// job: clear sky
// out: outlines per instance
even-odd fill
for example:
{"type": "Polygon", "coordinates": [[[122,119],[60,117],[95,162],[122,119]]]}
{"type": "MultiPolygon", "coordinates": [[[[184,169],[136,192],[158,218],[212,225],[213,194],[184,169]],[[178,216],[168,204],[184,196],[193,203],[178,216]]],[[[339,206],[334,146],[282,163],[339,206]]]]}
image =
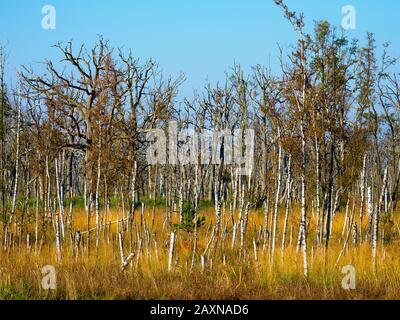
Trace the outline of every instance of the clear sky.
{"type": "MultiPolygon", "coordinates": [[[[7,82],[14,82],[16,72],[21,64],[33,64],[46,58],[60,60],[56,50],[50,47],[58,41],[67,41],[73,39],[76,46],[85,42],[90,47],[100,33],[114,46],[130,48],[136,56],[143,58],[153,58],[160,64],[165,73],[174,75],[184,72],[188,79],[182,88],[184,95],[190,95],[194,88],[200,89],[207,78],[212,82],[224,79],[224,73],[236,62],[242,64],[245,69],[257,64],[271,65],[273,69],[277,68],[277,43],[286,46],[294,42],[295,36],[290,26],[272,0],[80,0],[2,0],[0,6],[0,43],[7,46],[8,56],[7,82]],[[44,5],[52,5],[56,8],[57,30],[45,30],[41,28],[42,15],[41,10],[44,5]]],[[[313,27],[313,21],[325,19],[339,27],[343,16],[341,10],[344,5],[353,5],[357,11],[357,28],[348,32],[349,36],[364,39],[367,31],[375,32],[378,45],[386,41],[392,42],[392,55],[400,56],[399,22],[400,10],[400,0],[286,0],[291,10],[304,12],[309,29],[313,27]]]]}

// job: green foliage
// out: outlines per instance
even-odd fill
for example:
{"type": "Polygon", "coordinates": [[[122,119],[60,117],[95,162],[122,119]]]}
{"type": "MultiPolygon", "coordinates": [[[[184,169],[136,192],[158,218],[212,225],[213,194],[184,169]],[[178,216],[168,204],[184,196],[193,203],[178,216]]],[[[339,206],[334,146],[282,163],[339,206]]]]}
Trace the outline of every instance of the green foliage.
{"type": "Polygon", "coordinates": [[[198,204],[199,209],[215,208],[214,207],[214,201],[204,200],[200,200],[198,204]]]}
{"type": "Polygon", "coordinates": [[[153,199],[147,198],[143,198],[136,201],[135,202],[135,208],[141,208],[143,202],[146,208],[153,207],[165,207],[165,199],[161,198],[153,199]]]}
{"type": "Polygon", "coordinates": [[[199,228],[205,224],[205,217],[203,216],[197,217],[197,219],[195,222],[195,210],[192,205],[191,203],[188,203],[183,205],[182,210],[182,222],[179,224],[175,224],[174,227],[175,230],[181,230],[190,233],[194,231],[196,227],[199,228]]]}

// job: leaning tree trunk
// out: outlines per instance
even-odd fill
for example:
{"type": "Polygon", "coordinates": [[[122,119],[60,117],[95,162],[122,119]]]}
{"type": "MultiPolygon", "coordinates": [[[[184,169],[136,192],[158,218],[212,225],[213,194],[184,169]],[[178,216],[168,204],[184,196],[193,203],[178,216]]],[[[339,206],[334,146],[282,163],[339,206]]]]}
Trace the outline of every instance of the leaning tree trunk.
{"type": "Polygon", "coordinates": [[[384,176],[382,186],[382,190],[380,198],[377,202],[374,219],[373,235],[372,242],[372,248],[373,262],[374,266],[376,266],[377,244],[378,244],[379,224],[381,207],[382,207],[387,187],[388,168],[386,168],[384,174],[384,176]]]}
{"type": "Polygon", "coordinates": [[[17,104],[17,118],[16,141],[16,148],[15,171],[15,176],[13,194],[12,200],[12,204],[10,216],[8,223],[8,226],[6,227],[5,236],[5,247],[9,246],[8,245],[8,239],[9,229],[11,226],[13,222],[14,217],[16,208],[16,202],[18,187],[19,168],[20,146],[20,140],[21,106],[21,96],[17,104]]]}
{"type": "Polygon", "coordinates": [[[286,206],[285,207],[285,216],[283,232],[282,239],[282,249],[281,247],[282,253],[282,258],[283,256],[286,244],[286,237],[288,222],[289,210],[291,198],[291,187],[292,182],[291,173],[291,156],[289,156],[288,167],[287,186],[286,206]]]}
{"type": "Polygon", "coordinates": [[[282,178],[281,179],[282,163],[282,148],[280,138],[280,130],[278,127],[278,137],[279,141],[278,152],[278,161],[277,182],[277,187],[275,197],[274,209],[273,230],[272,241],[271,254],[271,258],[273,262],[274,256],[276,243],[277,239],[278,225],[278,209],[280,193],[281,186],[281,182],[282,178]]]}

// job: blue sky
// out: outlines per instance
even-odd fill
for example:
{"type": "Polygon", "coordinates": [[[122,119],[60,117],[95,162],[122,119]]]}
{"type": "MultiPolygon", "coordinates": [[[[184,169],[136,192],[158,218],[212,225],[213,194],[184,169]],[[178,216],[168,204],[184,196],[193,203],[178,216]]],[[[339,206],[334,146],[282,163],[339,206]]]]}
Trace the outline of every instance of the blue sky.
{"type": "MultiPolygon", "coordinates": [[[[7,82],[14,82],[16,72],[21,64],[32,65],[46,58],[60,60],[57,51],[50,46],[57,42],[73,39],[76,45],[84,43],[90,46],[101,33],[113,46],[132,49],[135,55],[142,58],[153,58],[159,63],[166,74],[176,75],[183,71],[188,79],[181,89],[185,95],[190,95],[194,88],[200,89],[207,78],[212,82],[224,79],[224,73],[236,62],[242,64],[245,70],[256,64],[271,65],[272,69],[277,69],[277,42],[285,47],[293,43],[295,36],[290,26],[272,0],[109,0],[2,0],[1,4],[0,19],[0,43],[5,44],[9,53],[7,75],[7,82]],[[41,26],[43,5],[54,5],[57,11],[57,30],[43,30],[41,26]]],[[[342,17],[341,8],[345,5],[353,5],[357,11],[357,30],[347,32],[349,36],[364,39],[367,31],[375,32],[378,44],[388,41],[392,42],[392,54],[400,57],[400,40],[398,36],[399,24],[400,0],[287,0],[286,2],[292,10],[304,12],[308,26],[311,30],[314,21],[325,19],[340,27],[342,17]]]]}

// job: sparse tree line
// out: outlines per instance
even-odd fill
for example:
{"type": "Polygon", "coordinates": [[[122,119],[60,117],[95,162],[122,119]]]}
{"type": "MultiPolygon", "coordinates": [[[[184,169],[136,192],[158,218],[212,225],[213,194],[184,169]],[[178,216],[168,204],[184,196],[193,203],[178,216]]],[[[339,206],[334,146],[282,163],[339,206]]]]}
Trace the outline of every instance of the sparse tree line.
{"type": "MultiPolygon", "coordinates": [[[[1,151],[0,186],[3,249],[8,250],[15,243],[24,243],[29,234],[36,247],[48,241],[57,241],[57,255],[61,258],[62,242],[78,235],[73,223],[74,208],[72,199],[83,198],[87,219],[87,230],[78,230],[81,238],[86,231],[86,241],[98,249],[101,225],[106,221],[111,199],[117,199],[124,212],[123,223],[129,231],[136,211],[141,212],[140,203],[147,199],[165,206],[165,227],[173,231],[172,214],[177,211],[182,221],[185,202],[192,204],[195,214],[189,219],[196,220],[200,202],[207,201],[215,205],[215,217],[211,250],[222,233],[221,210],[239,210],[239,219],[232,224],[232,247],[238,234],[243,247],[249,209],[264,208],[265,224],[261,227],[259,241],[254,241],[255,258],[260,241],[263,249],[269,246],[272,260],[277,247],[284,251],[288,244],[289,230],[288,219],[294,207],[299,208],[299,228],[295,232],[297,251],[303,255],[304,274],[308,274],[309,241],[327,252],[336,212],[345,210],[346,216],[343,232],[344,245],[370,243],[375,258],[381,233],[380,223],[390,223],[398,205],[400,176],[400,86],[397,60],[389,55],[389,45],[384,45],[382,57],[377,57],[373,34],[368,34],[365,46],[349,38],[326,22],[317,23],[312,34],[306,32],[302,15],[292,12],[280,1],[276,1],[298,35],[298,41],[290,48],[280,50],[281,73],[274,75],[269,69],[258,64],[249,75],[245,75],[240,66],[236,64],[223,84],[207,85],[193,97],[178,101],[178,90],[185,77],[165,77],[157,64],[151,60],[142,62],[131,54],[113,48],[101,37],[93,48],[74,47],[72,43],[55,45],[61,56],[62,62],[45,61],[42,68],[22,67],[15,88],[8,88],[4,81],[5,51],[1,50],[0,144],[1,151]],[[149,146],[145,133],[152,129],[161,129],[168,133],[168,122],[177,121],[179,129],[220,130],[252,129],[255,133],[254,165],[247,176],[237,175],[238,166],[225,163],[222,151],[219,164],[199,165],[148,165],[145,152],[149,146]],[[278,216],[285,214],[283,230],[278,227],[278,216]],[[31,221],[35,225],[34,234],[24,226],[31,221]],[[310,230],[310,215],[316,217],[317,224],[310,230]]],[[[126,268],[133,256],[124,256],[121,243],[122,268],[126,268]]],[[[195,234],[200,224],[193,224],[195,234]]]]}

